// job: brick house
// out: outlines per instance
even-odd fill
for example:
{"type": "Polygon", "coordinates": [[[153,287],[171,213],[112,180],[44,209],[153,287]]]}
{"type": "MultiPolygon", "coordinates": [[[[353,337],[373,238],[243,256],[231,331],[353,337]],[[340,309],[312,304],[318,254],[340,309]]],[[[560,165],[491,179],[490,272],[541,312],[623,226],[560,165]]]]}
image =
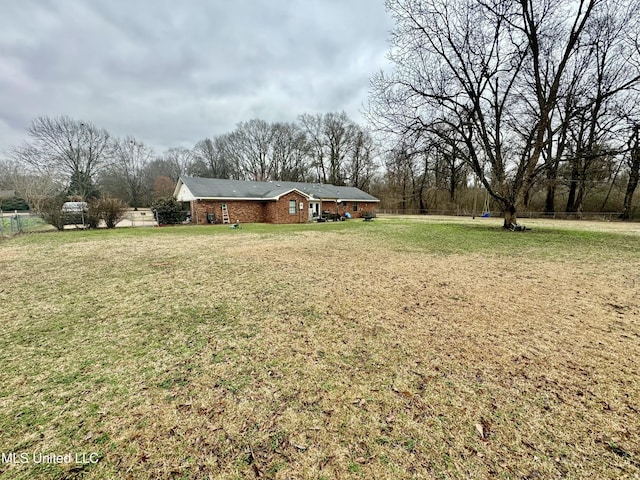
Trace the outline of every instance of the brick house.
{"type": "Polygon", "coordinates": [[[343,187],[325,184],[317,184],[297,182],[259,182],[182,176],[178,181],[174,194],[178,201],[189,204],[193,224],[218,223],[222,222],[223,208],[227,210],[230,222],[253,223],[305,223],[321,216],[323,211],[344,215],[348,212],[353,217],[360,217],[365,212],[374,212],[380,200],[354,187],[343,187]]]}

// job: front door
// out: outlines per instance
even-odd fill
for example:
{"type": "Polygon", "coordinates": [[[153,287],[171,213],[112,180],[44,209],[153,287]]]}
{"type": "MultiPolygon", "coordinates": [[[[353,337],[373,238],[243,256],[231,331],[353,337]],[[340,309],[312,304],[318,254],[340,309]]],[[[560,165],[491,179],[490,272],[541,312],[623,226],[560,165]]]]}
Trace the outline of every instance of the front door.
{"type": "Polygon", "coordinates": [[[317,219],[320,215],[319,216],[320,210],[320,202],[315,202],[311,201],[307,204],[309,204],[309,221],[313,221],[317,219]]]}

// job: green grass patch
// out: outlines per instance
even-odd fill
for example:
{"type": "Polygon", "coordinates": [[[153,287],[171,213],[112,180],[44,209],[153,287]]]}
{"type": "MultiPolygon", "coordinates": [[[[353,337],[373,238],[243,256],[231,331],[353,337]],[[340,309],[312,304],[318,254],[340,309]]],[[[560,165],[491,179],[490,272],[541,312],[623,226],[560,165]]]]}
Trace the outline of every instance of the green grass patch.
{"type": "Polygon", "coordinates": [[[614,232],[601,232],[567,228],[539,227],[533,226],[532,230],[521,232],[512,232],[504,229],[495,222],[488,224],[484,221],[458,223],[453,220],[449,222],[408,222],[398,218],[376,223],[374,227],[369,227],[373,235],[395,245],[396,249],[409,252],[424,252],[441,255],[479,253],[502,256],[514,256],[522,253],[546,257],[562,257],[568,254],[595,253],[618,255],[633,255],[638,253],[638,242],[632,237],[614,232]]]}

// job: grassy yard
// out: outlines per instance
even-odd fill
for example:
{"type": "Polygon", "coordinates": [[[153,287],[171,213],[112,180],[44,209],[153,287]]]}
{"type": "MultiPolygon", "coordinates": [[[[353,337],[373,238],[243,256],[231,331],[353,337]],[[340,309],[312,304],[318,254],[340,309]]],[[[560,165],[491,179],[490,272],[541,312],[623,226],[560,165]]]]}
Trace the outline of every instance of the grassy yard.
{"type": "Polygon", "coordinates": [[[503,232],[499,220],[457,220],[426,217],[294,226],[245,225],[241,231],[218,226],[54,232],[25,235],[0,243],[0,479],[291,478],[463,479],[638,478],[640,471],[640,225],[528,222],[532,232],[503,232]]]}

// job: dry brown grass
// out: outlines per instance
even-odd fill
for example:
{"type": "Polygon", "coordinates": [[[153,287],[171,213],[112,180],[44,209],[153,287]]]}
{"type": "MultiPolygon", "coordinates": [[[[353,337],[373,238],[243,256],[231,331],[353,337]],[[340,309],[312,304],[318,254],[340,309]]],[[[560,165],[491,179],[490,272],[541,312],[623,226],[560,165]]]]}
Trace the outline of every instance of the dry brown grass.
{"type": "Polygon", "coordinates": [[[1,451],[101,452],[97,465],[77,466],[0,465],[1,478],[541,478],[637,478],[640,471],[640,323],[640,277],[637,251],[602,261],[595,250],[549,258],[515,250],[512,262],[490,251],[444,255],[403,249],[376,234],[386,226],[382,219],[372,228],[255,233],[249,228],[232,235],[191,235],[188,229],[164,236],[78,236],[78,243],[1,244],[2,274],[2,390],[0,396],[1,451]]]}

